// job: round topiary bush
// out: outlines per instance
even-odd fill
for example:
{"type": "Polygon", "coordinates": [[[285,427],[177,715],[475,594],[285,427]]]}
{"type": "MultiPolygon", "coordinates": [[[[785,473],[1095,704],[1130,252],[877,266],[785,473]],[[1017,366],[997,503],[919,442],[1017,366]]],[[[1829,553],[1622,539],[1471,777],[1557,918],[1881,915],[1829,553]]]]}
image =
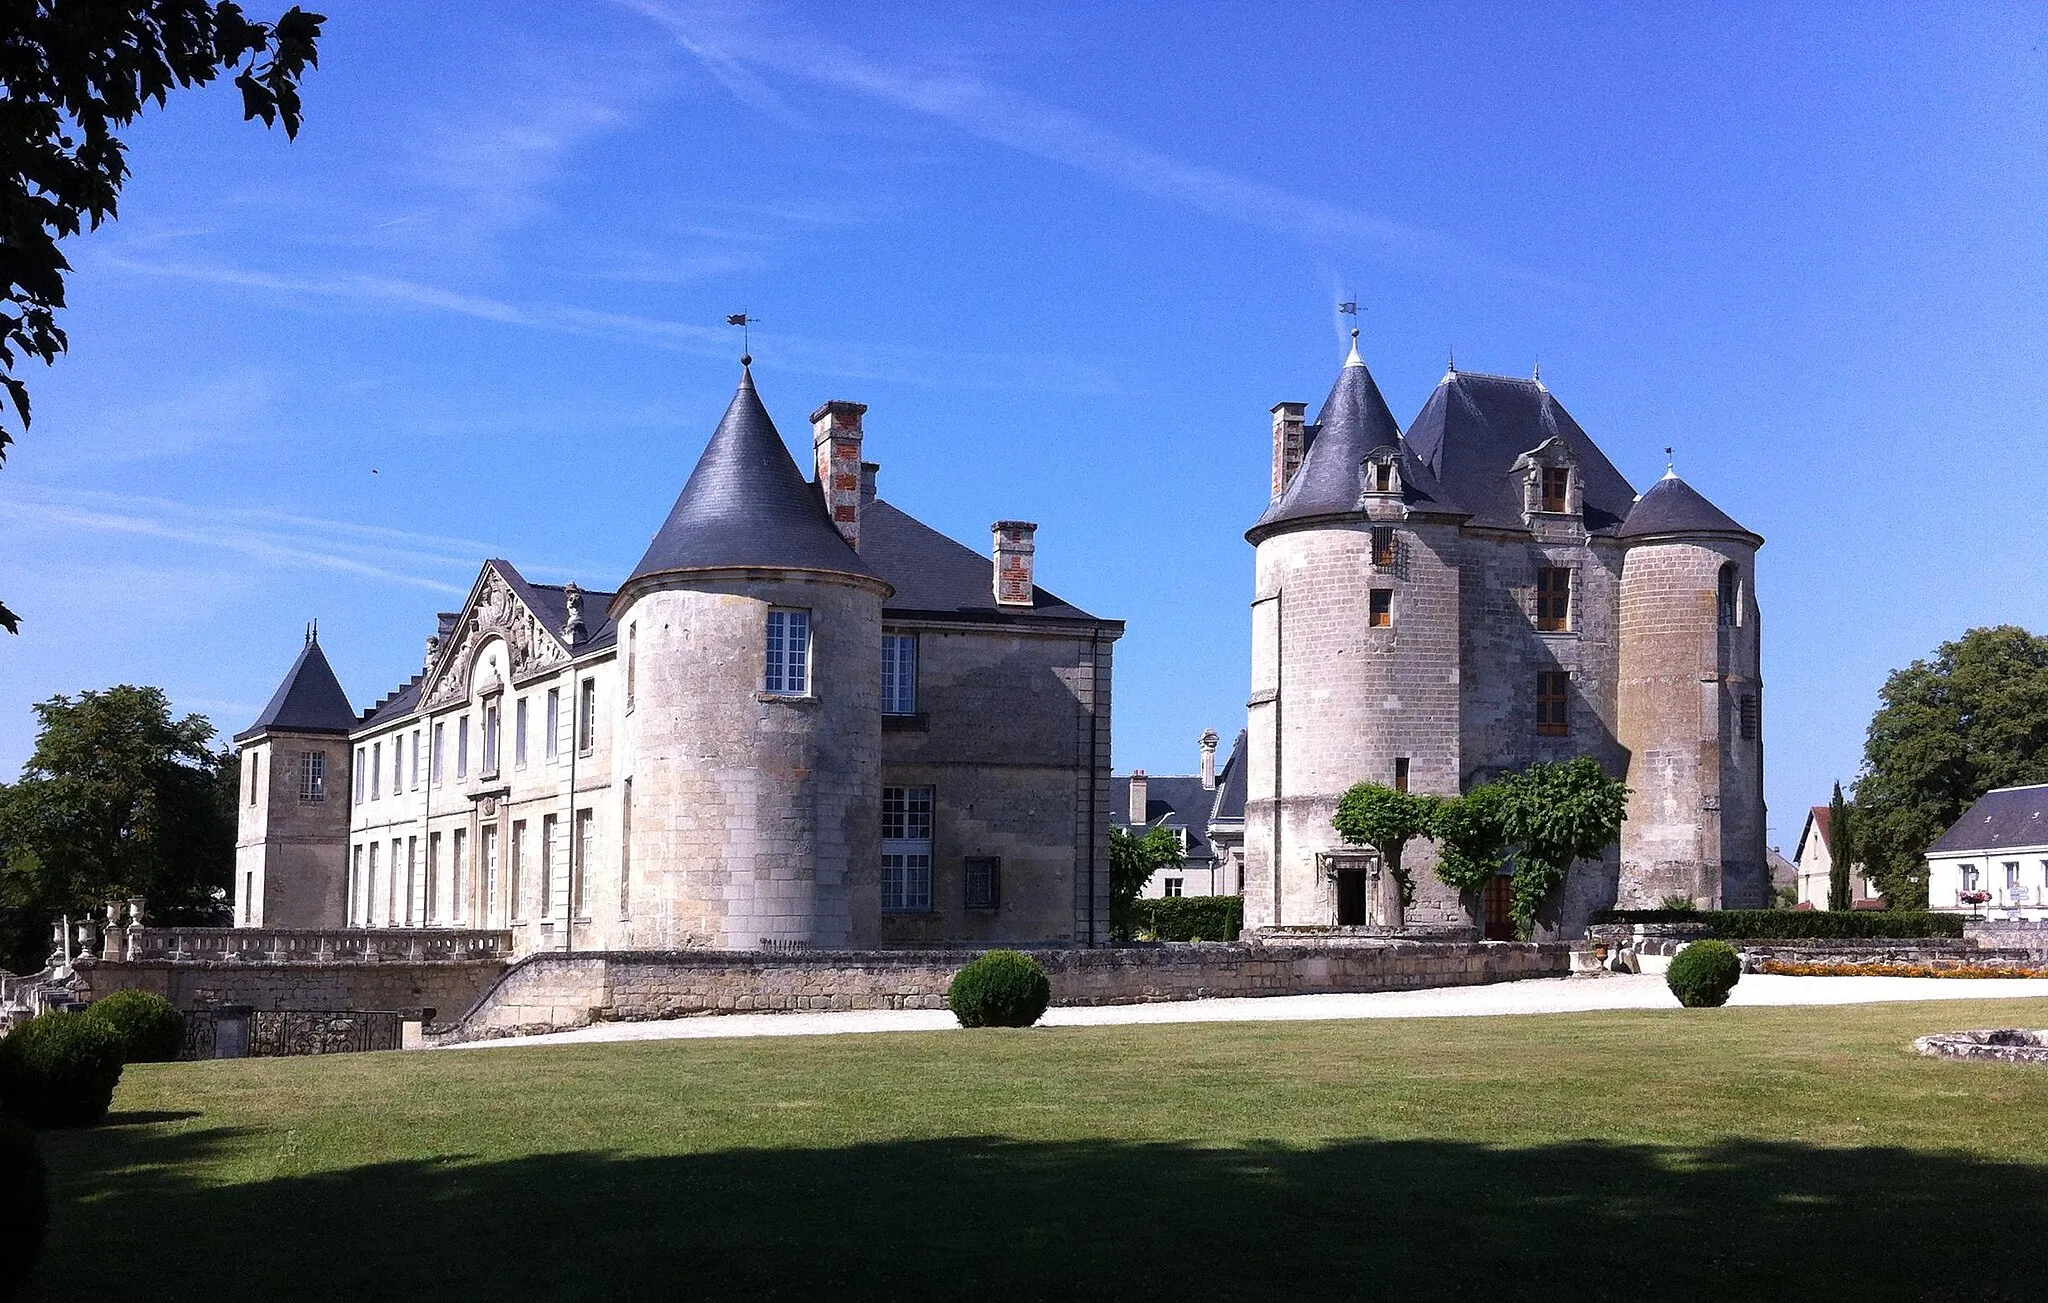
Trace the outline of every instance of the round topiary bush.
{"type": "Polygon", "coordinates": [[[47,1177],[34,1134],[26,1127],[8,1118],[0,1118],[0,1300],[16,1298],[41,1254],[48,1220],[47,1177]]]}
{"type": "Polygon", "coordinates": [[[1672,959],[1667,974],[1667,985],[1684,1007],[1717,1007],[1725,1003],[1741,975],[1741,963],[1737,951],[1725,942],[1717,940],[1701,940],[1685,947],[1672,959]]]}
{"type": "Polygon", "coordinates": [[[174,1061],[183,1052],[186,1023],[184,1015],[166,999],[156,994],[125,988],[93,1003],[86,1012],[110,1025],[123,1040],[125,1063],[162,1062],[174,1061]]]}
{"type": "Polygon", "coordinates": [[[1026,1027],[1038,1021],[1050,1003],[1051,991],[1049,980],[1036,959],[1013,950],[992,950],[964,966],[950,984],[947,1004],[963,1027],[999,1026],[1026,1027]]]}
{"type": "Polygon", "coordinates": [[[122,1037],[105,1021],[88,1013],[47,1012],[16,1026],[0,1044],[0,1108],[35,1127],[87,1126],[106,1115],[124,1066],[122,1037]]]}

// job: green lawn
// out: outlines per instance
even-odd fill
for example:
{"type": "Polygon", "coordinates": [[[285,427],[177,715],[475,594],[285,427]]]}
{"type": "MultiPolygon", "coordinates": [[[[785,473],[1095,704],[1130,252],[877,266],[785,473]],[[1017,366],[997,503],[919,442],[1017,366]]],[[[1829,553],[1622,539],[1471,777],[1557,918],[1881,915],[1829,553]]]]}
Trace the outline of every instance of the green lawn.
{"type": "Polygon", "coordinates": [[[1909,1048],[1915,1034],[1968,1027],[2048,1025],[2048,1000],[1793,1010],[1739,1009],[1437,1020],[1000,1031],[389,1054],[131,1067],[106,1126],[45,1137],[60,1204],[34,1297],[127,1299],[1165,1297],[1187,1298],[1492,1297],[2027,1298],[2044,1296],[2035,1231],[2048,1224],[2048,1069],[1921,1060],[1909,1048]]]}

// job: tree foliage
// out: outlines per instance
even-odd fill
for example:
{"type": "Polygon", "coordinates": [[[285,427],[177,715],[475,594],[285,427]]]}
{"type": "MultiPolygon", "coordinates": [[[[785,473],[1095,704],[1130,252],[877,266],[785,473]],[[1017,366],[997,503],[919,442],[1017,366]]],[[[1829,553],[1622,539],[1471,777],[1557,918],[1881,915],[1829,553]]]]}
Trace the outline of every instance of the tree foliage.
{"type": "Polygon", "coordinates": [[[231,757],[210,748],[215,729],[202,715],[173,720],[168,700],[159,688],[124,685],[101,691],[54,697],[35,706],[42,732],[18,782],[0,788],[0,901],[36,919],[46,946],[50,920],[61,914],[83,915],[113,898],[145,896],[151,915],[173,921],[213,921],[232,879],[237,767],[231,757]]]}
{"type": "Polygon", "coordinates": [[[1438,803],[1430,831],[1438,846],[1437,877],[1462,892],[1476,892],[1505,868],[1512,846],[1508,833],[1510,790],[1504,783],[1483,784],[1465,795],[1438,803]]]}
{"type": "Polygon", "coordinates": [[[1853,851],[1851,839],[1851,811],[1839,784],[1835,783],[1829,806],[1829,835],[1827,839],[1831,859],[1828,899],[1828,910],[1833,911],[1850,910],[1853,905],[1851,874],[1853,851]]]}
{"type": "Polygon", "coordinates": [[[1924,852],[1977,799],[1992,788],[2048,781],[2048,639],[2012,625],[1971,629],[1959,639],[1942,645],[1932,660],[1918,660],[1887,678],[1867,736],[1863,766],[1854,788],[1855,851],[1870,878],[1892,908],[1924,908],[1927,888],[1924,852]]]}
{"type": "Polygon", "coordinates": [[[1616,840],[1626,816],[1628,790],[1624,782],[1608,777],[1596,760],[1582,756],[1568,762],[1540,764],[1502,780],[1508,788],[1505,834],[1516,850],[1511,910],[1521,936],[1532,936],[1540,908],[1563,883],[1574,860],[1598,858],[1616,840]]]}
{"type": "MultiPolygon", "coordinates": [[[[260,118],[294,138],[301,122],[300,81],[316,61],[322,16],[293,7],[272,24],[252,21],[229,0],[19,0],[0,7],[0,220],[0,284],[5,286],[0,326],[0,463],[13,439],[6,409],[25,431],[32,418],[28,390],[16,366],[32,357],[51,365],[68,344],[55,315],[66,303],[65,274],[72,269],[57,244],[115,216],[119,194],[129,172],[124,142],[117,136],[151,102],[161,107],[172,89],[203,86],[233,70],[247,119],[260,118]]],[[[0,604],[0,627],[18,633],[16,615],[0,604]]]]}
{"type": "Polygon", "coordinates": [[[1163,826],[1151,828],[1141,836],[1121,827],[1112,827],[1110,833],[1111,933],[1121,939],[1129,939],[1132,923],[1132,903],[1155,872],[1178,868],[1185,862],[1185,853],[1175,832],[1163,826]]]}
{"type": "Polygon", "coordinates": [[[1399,884],[1403,908],[1413,904],[1414,881],[1402,862],[1407,842],[1430,831],[1436,799],[1372,783],[1354,784],[1342,797],[1332,821],[1337,832],[1349,844],[1373,847],[1399,884]]]}

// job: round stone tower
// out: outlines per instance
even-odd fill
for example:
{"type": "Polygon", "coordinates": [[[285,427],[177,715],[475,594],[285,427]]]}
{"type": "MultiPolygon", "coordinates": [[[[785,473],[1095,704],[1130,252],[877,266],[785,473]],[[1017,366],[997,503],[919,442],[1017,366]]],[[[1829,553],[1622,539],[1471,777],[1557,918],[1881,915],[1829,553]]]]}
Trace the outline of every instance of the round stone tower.
{"type": "MultiPolygon", "coordinates": [[[[873,902],[881,857],[881,603],[892,590],[856,552],[857,517],[836,523],[819,488],[805,481],[762,404],[749,371],[665,523],[612,604],[627,691],[615,781],[624,785],[633,918],[621,927],[632,946],[847,946],[865,931],[855,902],[873,902]]],[[[858,464],[857,413],[845,442],[858,464]]]]}
{"type": "Polygon", "coordinates": [[[1706,908],[1763,907],[1769,898],[1763,794],[1759,609],[1755,597],[1755,557],[1763,542],[1671,473],[1638,499],[1617,535],[1625,545],[1620,594],[1618,738],[1629,755],[1627,781],[1632,793],[1621,837],[1621,870],[1616,903],[1620,908],[1651,908],[1676,895],[1706,908]]]}

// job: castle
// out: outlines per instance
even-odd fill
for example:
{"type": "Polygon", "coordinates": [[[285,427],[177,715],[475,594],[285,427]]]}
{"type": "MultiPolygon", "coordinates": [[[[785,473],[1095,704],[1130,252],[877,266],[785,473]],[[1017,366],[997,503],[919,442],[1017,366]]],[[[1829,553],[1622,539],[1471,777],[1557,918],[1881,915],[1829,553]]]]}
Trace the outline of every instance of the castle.
{"type": "Polygon", "coordinates": [[[877,466],[862,460],[864,405],[829,401],[812,414],[814,475],[801,473],[760,400],[749,368],[678,499],[638,564],[613,593],[530,583],[506,560],[485,561],[461,611],[441,614],[420,674],[366,711],[354,711],[313,633],[256,724],[238,735],[243,776],[234,923],[249,928],[482,928],[510,932],[514,952],[688,948],[776,949],[1041,942],[1094,945],[1107,939],[1111,663],[1122,623],[1093,617],[1034,585],[1035,524],[998,521],[986,556],[941,535],[877,495],[877,466]]]}
{"type": "Polygon", "coordinates": [[[1271,505],[1245,536],[1256,548],[1243,851],[1246,926],[1264,928],[1388,923],[1478,925],[1490,936],[1509,935],[1507,878],[1466,899],[1429,873],[1435,848],[1419,838],[1404,860],[1418,891],[1401,920],[1373,854],[1340,842],[1330,822],[1342,793],[1359,781],[1448,796],[1533,763],[1590,756],[1632,789],[1619,846],[1604,862],[1577,864],[1539,924],[1550,934],[1579,935],[1594,908],[1652,906],[1678,895],[1706,908],[1767,905],[1755,552],[1763,543],[1672,473],[1639,496],[1541,381],[1448,371],[1404,435],[1356,348],[1352,350],[1313,424],[1302,402],[1273,407],[1271,505]]]}

